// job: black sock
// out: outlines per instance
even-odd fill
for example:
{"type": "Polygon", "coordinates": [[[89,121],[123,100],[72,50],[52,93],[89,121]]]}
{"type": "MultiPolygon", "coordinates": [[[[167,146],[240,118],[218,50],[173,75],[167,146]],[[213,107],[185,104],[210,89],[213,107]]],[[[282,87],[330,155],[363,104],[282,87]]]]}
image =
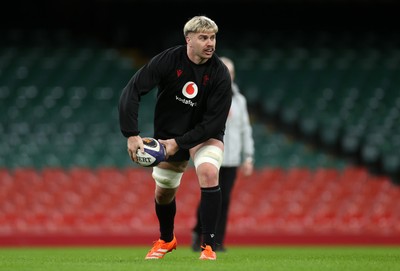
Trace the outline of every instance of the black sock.
{"type": "Polygon", "coordinates": [[[168,204],[164,205],[161,205],[156,202],[155,203],[155,208],[157,217],[158,217],[160,229],[160,239],[166,241],[164,242],[169,242],[173,240],[174,234],[174,220],[176,212],[176,204],[175,197],[172,202],[168,204]]]}
{"type": "Polygon", "coordinates": [[[201,188],[200,214],[201,220],[202,230],[202,234],[203,246],[210,245],[215,251],[215,237],[217,221],[220,213],[221,203],[221,191],[219,185],[214,187],[206,188],[201,188]]]}
{"type": "Polygon", "coordinates": [[[193,228],[193,232],[198,234],[200,237],[201,233],[201,226],[200,209],[200,204],[198,204],[196,212],[196,223],[194,227],[193,228]]]}

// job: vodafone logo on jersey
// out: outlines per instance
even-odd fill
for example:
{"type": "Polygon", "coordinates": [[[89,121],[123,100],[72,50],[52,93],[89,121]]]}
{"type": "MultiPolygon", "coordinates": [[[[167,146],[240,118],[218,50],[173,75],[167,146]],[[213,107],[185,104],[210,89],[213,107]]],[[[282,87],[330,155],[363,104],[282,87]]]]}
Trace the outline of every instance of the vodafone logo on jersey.
{"type": "Polygon", "coordinates": [[[191,99],[197,96],[198,92],[198,88],[196,84],[193,82],[189,81],[183,86],[182,93],[186,98],[191,99]]]}
{"type": "Polygon", "coordinates": [[[188,105],[192,107],[196,107],[197,106],[197,102],[192,102],[194,101],[190,100],[197,96],[198,92],[198,86],[193,82],[189,81],[184,85],[182,89],[182,93],[187,99],[181,97],[175,96],[176,100],[186,105],[188,105]]]}

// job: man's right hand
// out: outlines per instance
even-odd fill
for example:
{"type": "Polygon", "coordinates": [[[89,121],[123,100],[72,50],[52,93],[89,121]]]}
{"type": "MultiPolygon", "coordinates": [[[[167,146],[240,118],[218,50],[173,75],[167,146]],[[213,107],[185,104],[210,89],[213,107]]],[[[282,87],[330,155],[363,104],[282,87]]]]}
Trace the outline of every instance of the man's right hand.
{"type": "Polygon", "coordinates": [[[163,140],[159,139],[159,142],[163,145],[164,145],[166,152],[166,159],[168,159],[168,157],[174,155],[179,149],[179,147],[174,139],[163,140]]]}
{"type": "Polygon", "coordinates": [[[142,138],[138,135],[136,136],[132,136],[127,139],[127,150],[130,157],[133,162],[137,163],[137,159],[136,154],[139,149],[143,154],[144,152],[144,146],[142,138]]]}

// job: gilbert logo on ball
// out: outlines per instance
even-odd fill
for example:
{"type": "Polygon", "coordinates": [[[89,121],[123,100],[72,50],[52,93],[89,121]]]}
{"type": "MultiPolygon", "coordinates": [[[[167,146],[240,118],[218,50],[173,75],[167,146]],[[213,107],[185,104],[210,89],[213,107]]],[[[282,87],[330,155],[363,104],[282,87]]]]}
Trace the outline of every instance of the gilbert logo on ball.
{"type": "Polygon", "coordinates": [[[152,160],[151,162],[151,157],[145,157],[137,156],[138,162],[139,164],[146,165],[151,164],[152,160]]]}
{"type": "Polygon", "coordinates": [[[146,137],[142,138],[144,145],[144,153],[142,153],[139,149],[136,154],[137,158],[137,163],[142,166],[145,167],[153,167],[157,165],[161,162],[165,160],[166,152],[164,146],[157,140],[153,138],[149,137],[146,137]]]}

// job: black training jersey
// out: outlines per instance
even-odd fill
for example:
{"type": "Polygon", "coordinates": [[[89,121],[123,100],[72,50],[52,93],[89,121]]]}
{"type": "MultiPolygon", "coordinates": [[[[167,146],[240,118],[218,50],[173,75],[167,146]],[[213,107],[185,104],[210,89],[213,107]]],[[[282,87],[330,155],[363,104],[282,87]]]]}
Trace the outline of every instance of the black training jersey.
{"type": "Polygon", "coordinates": [[[161,139],[174,138],[181,149],[189,149],[211,138],[216,138],[222,140],[225,128],[225,124],[230,107],[232,95],[230,75],[226,67],[219,58],[215,55],[203,64],[197,65],[188,58],[185,44],[165,50],[151,59],[148,63],[135,73],[122,92],[119,103],[119,115],[121,132],[127,137],[139,134],[138,121],[138,114],[140,97],[156,87],[158,88],[154,120],[154,137],[161,139]]]}

